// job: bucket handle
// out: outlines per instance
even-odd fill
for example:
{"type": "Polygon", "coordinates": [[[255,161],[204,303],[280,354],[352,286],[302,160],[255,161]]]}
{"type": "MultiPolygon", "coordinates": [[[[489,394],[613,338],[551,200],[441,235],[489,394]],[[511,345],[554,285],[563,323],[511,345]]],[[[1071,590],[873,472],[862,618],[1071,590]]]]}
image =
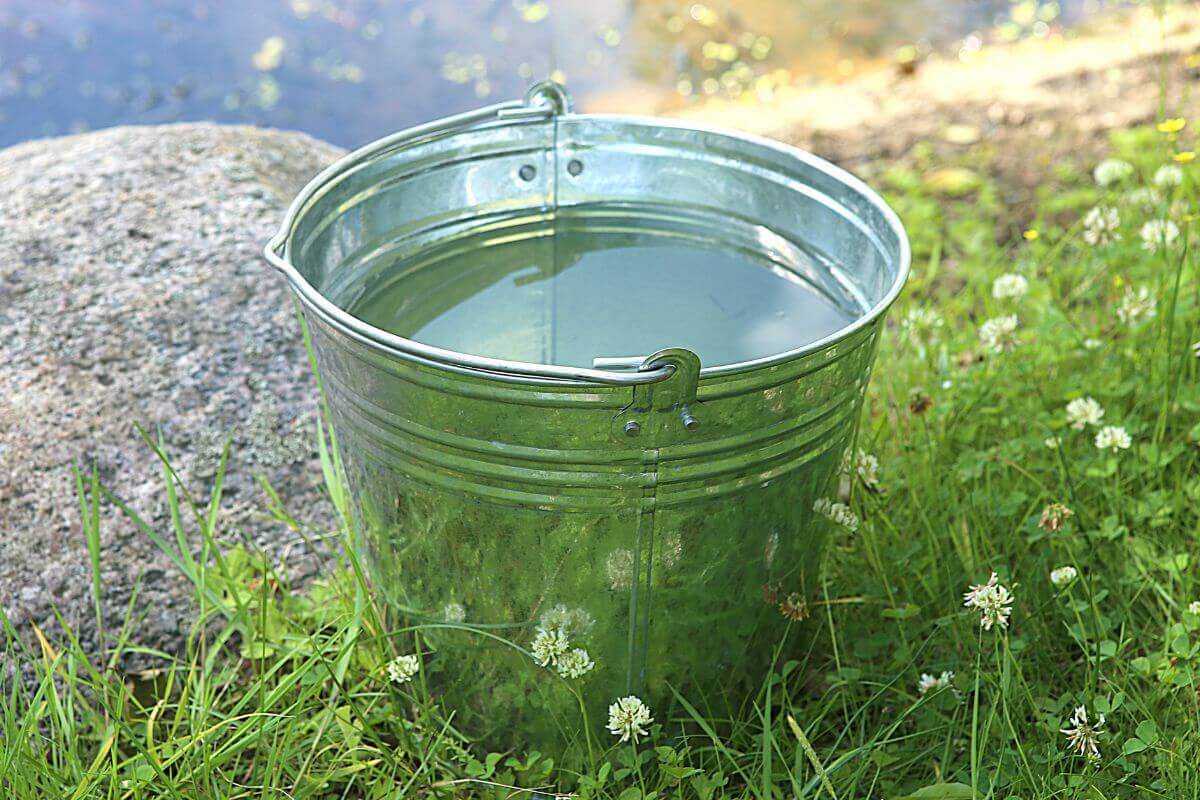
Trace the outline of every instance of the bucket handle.
{"type": "Polygon", "coordinates": [[[290,268],[285,255],[286,243],[302,208],[335,177],[343,174],[388,151],[410,143],[417,138],[439,135],[493,121],[543,120],[554,116],[573,113],[573,102],[567,89],[560,83],[548,79],[531,84],[521,100],[509,100],[462,113],[392,134],[362,147],[341,158],[316,175],[302,190],[289,207],[279,229],[264,248],[264,256],[275,269],[289,276],[290,268]]]}
{"type": "Polygon", "coordinates": [[[289,207],[279,229],[264,248],[264,254],[271,266],[290,277],[291,266],[286,260],[285,247],[301,209],[333,179],[388,151],[409,143],[415,138],[442,134],[496,119],[544,118],[555,112],[553,105],[530,105],[524,100],[512,100],[484,107],[393,134],[373,142],[350,153],[322,170],[304,187],[289,207]]]}
{"type": "Polygon", "coordinates": [[[336,178],[372,159],[422,138],[436,136],[493,122],[519,122],[545,120],[572,112],[571,98],[564,86],[552,81],[542,81],[532,85],[522,99],[503,102],[453,116],[393,134],[354,151],[325,168],[304,187],[289,207],[279,229],[264,247],[263,255],[272,267],[283,274],[306,308],[339,332],[385,355],[470,376],[482,376],[507,382],[567,386],[587,385],[644,386],[666,380],[676,372],[675,364],[662,362],[629,373],[613,369],[581,368],[490,359],[436,348],[383,331],[355,318],[328,300],[299,273],[288,257],[287,250],[294,226],[304,207],[336,178]]]}

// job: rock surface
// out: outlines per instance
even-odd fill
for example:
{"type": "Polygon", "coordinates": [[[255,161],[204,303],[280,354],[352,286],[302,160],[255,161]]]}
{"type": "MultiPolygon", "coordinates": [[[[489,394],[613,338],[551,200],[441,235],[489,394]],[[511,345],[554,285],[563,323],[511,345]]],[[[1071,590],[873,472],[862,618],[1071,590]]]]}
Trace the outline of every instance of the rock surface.
{"type": "MultiPolygon", "coordinates": [[[[233,441],[222,527],[225,540],[249,539],[275,557],[313,566],[299,537],[264,514],[265,496],[255,475],[267,477],[296,518],[322,524],[327,514],[317,486],[313,428],[316,392],[285,283],[261,259],[260,249],[279,223],[285,206],[307,179],[339,154],[337,149],[301,134],[203,124],[123,128],[21,144],[0,153],[0,492],[0,606],[18,631],[55,630],[55,608],[92,649],[97,645],[88,554],[79,518],[71,465],[96,466],[105,485],[163,533],[169,532],[160,464],[133,426],[159,430],[192,491],[206,493],[226,437],[233,441]]],[[[119,510],[104,506],[101,532],[105,617],[110,626],[121,621],[137,584],[135,642],[159,649],[176,650],[194,619],[192,586],[119,510]]]]}

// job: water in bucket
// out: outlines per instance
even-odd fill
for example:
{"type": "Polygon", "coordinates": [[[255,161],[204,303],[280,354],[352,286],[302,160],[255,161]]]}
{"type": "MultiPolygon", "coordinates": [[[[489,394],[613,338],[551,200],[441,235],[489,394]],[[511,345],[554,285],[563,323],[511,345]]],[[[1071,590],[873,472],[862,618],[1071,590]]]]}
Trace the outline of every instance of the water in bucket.
{"type": "Polygon", "coordinates": [[[790,245],[764,228],[753,233],[753,240],[769,245],[753,250],[706,237],[699,230],[655,224],[653,213],[598,220],[587,214],[517,219],[441,243],[410,258],[382,260],[356,286],[356,295],[347,310],[362,320],[391,333],[444,349],[501,359],[591,368],[597,358],[644,356],[668,347],[684,347],[696,353],[706,367],[752,361],[812,343],[846,326],[860,310],[843,306],[813,279],[830,273],[819,257],[790,245]]]}

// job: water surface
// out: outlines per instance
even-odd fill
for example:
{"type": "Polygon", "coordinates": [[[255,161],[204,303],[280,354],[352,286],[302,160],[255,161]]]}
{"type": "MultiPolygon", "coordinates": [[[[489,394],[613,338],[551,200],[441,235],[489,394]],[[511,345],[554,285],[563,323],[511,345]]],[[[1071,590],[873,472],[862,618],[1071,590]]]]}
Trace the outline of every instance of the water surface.
{"type": "Polygon", "coordinates": [[[531,227],[520,237],[480,232],[423,252],[415,259],[376,266],[352,293],[348,311],[377,327],[432,346],[500,359],[591,368],[594,358],[644,357],[667,347],[684,347],[696,353],[706,367],[757,359],[798,348],[836,332],[855,318],[856,310],[841,307],[802,276],[819,274],[821,264],[792,249],[790,264],[782,253],[751,252],[696,235],[656,229],[639,216],[616,221],[606,217],[602,228],[589,227],[586,217],[531,227]]]}
{"type": "Polygon", "coordinates": [[[530,80],[552,75],[569,83],[582,105],[650,112],[716,95],[767,98],[778,87],[846,76],[862,68],[894,61],[898,49],[968,49],[987,39],[1045,35],[1102,7],[1101,0],[717,0],[701,3],[670,0],[259,0],[250,3],[186,0],[3,0],[0,4],[0,144],[118,124],[210,120],[299,129],[344,146],[354,146],[412,124],[520,94],[530,80]]]}

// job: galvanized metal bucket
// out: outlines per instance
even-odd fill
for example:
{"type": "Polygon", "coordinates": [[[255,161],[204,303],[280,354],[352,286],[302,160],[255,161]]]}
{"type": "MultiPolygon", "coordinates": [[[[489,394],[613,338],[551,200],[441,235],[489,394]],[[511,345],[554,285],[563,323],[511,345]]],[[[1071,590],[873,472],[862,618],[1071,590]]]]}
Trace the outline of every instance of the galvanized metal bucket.
{"type": "MultiPolygon", "coordinates": [[[[297,197],[265,255],[287,278],[307,317],[374,582],[408,626],[396,649],[421,655],[425,681],[455,715],[455,726],[490,745],[535,748],[567,757],[610,742],[604,709],[617,697],[636,694],[664,721],[679,691],[707,709],[738,702],[757,687],[817,592],[816,571],[829,525],[813,508],[828,491],[854,430],[885,311],[908,276],[910,253],[905,233],[895,214],[862,182],[812,155],[761,138],[658,119],[573,113],[563,88],[544,82],[525,97],[395,134],[354,152],[320,173],[297,197]],[[754,251],[796,250],[804,269],[769,267],[855,310],[850,321],[813,342],[739,362],[706,364],[682,346],[644,354],[598,353],[594,364],[535,363],[440,347],[380,329],[346,310],[385,261],[421,286],[422,252],[485,230],[500,238],[524,235],[532,218],[552,241],[563,219],[602,226],[613,208],[625,216],[651,215],[690,237],[754,251]]],[[[467,282],[478,253],[464,248],[448,268],[467,282]]]]}

